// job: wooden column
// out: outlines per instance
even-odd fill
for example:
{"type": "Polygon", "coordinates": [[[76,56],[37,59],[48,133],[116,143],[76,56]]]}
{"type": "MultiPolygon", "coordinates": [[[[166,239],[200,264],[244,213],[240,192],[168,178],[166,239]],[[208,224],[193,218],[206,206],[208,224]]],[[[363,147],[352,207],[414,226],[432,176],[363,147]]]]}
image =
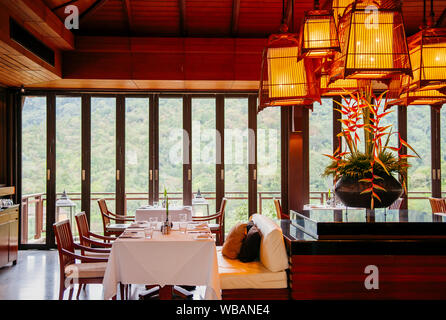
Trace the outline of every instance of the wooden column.
{"type": "Polygon", "coordinates": [[[250,95],[248,98],[248,155],[249,163],[248,167],[249,171],[248,199],[248,211],[250,216],[253,214],[257,213],[257,95],[250,95]]]}
{"type": "Polygon", "coordinates": [[[126,215],[125,198],[125,95],[118,95],[116,99],[116,213],[120,215],[126,215]]]}
{"type": "Polygon", "coordinates": [[[281,201],[282,209],[283,213],[289,215],[288,192],[288,160],[289,138],[290,116],[291,112],[289,107],[281,107],[281,201]]]}
{"type": "Polygon", "coordinates": [[[183,128],[184,132],[183,137],[183,205],[192,205],[192,116],[191,95],[184,95],[183,100],[183,128]]]}
{"type": "Polygon", "coordinates": [[[81,192],[81,206],[82,210],[86,213],[88,221],[91,225],[90,217],[91,217],[90,207],[91,209],[91,96],[83,93],[82,98],[82,135],[82,158],[81,160],[82,164],[81,181],[82,179],[81,192]]]}
{"type": "Polygon", "coordinates": [[[160,95],[156,94],[150,96],[149,123],[149,191],[149,204],[153,204],[154,201],[159,201],[159,156],[158,154],[159,144],[159,96],[160,95]]]}
{"type": "Polygon", "coordinates": [[[219,94],[216,98],[216,210],[220,209],[222,199],[225,195],[224,170],[224,129],[225,121],[224,123],[225,107],[225,100],[223,94],[219,94]]]}
{"type": "Polygon", "coordinates": [[[335,101],[339,103],[343,102],[341,97],[334,97],[333,100],[333,132],[332,136],[333,142],[333,153],[339,147],[343,148],[342,147],[342,141],[338,138],[338,134],[341,133],[342,129],[342,125],[340,121],[338,121],[342,119],[342,116],[340,112],[334,109],[339,109],[340,107],[335,101]]]}
{"type": "MultiPolygon", "coordinates": [[[[407,107],[405,106],[398,106],[398,131],[400,135],[401,138],[405,141],[407,141],[407,107]]],[[[407,209],[408,207],[408,199],[407,194],[403,194],[403,201],[401,205],[400,209],[407,209]]],[[[399,142],[398,143],[401,148],[400,154],[407,154],[407,147],[406,147],[399,142]]],[[[406,180],[405,182],[407,187],[407,185],[408,181],[406,180]]],[[[401,175],[400,178],[401,180],[401,175]]]]}
{"type": "Polygon", "coordinates": [[[441,143],[440,120],[440,116],[441,106],[431,106],[431,165],[432,197],[441,198],[441,143]]]}
{"type": "Polygon", "coordinates": [[[309,108],[302,106],[294,106],[291,113],[292,129],[289,136],[288,179],[288,196],[289,210],[302,211],[305,204],[309,203],[309,108]]]}
{"type": "Polygon", "coordinates": [[[52,226],[56,219],[56,199],[57,201],[56,192],[56,95],[50,92],[47,96],[47,179],[46,198],[47,202],[46,215],[46,244],[51,248],[56,247],[54,234],[52,226]]]}

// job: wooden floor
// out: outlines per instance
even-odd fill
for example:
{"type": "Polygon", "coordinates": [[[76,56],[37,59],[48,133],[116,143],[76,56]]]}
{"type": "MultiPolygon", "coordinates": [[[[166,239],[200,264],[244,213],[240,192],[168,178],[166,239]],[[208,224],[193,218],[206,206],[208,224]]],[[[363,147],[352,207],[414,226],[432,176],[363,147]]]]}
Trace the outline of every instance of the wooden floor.
{"type": "MultiPolygon", "coordinates": [[[[11,265],[0,268],[0,300],[57,300],[59,287],[59,267],[58,254],[56,250],[47,251],[35,250],[26,250],[24,251],[19,251],[19,255],[17,265],[13,266],[11,265]]],[[[102,285],[91,284],[87,286],[86,290],[81,292],[79,300],[103,300],[102,285]]],[[[144,286],[140,285],[132,285],[131,299],[139,299],[139,293],[144,290],[144,286]]],[[[198,287],[194,292],[193,300],[200,300],[204,293],[204,287],[198,287]]],[[[68,290],[66,290],[65,299],[68,297],[68,290]]],[[[75,289],[74,299],[77,292],[77,286],[75,289]]]]}

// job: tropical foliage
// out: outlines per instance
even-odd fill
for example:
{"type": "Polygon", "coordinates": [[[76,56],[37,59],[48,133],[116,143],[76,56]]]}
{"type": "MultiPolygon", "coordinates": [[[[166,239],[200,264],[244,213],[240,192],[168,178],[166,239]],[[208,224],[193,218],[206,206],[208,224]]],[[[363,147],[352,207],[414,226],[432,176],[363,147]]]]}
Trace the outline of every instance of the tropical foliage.
{"type": "Polygon", "coordinates": [[[406,159],[415,156],[401,153],[402,148],[406,147],[419,156],[411,146],[396,132],[392,132],[392,125],[382,125],[382,120],[392,112],[389,108],[384,92],[378,98],[370,91],[360,91],[342,98],[342,103],[336,102],[339,106],[336,110],[344,116],[340,120],[342,124],[342,129],[338,136],[339,142],[344,141],[347,147],[343,152],[340,147],[331,155],[326,154],[332,161],[326,168],[324,175],[333,175],[336,181],[343,176],[347,176],[370,185],[362,193],[371,193],[371,206],[373,209],[375,199],[381,201],[376,190],[386,191],[377,181],[388,175],[399,173],[403,187],[407,193],[407,170],[409,165],[406,159]],[[398,136],[398,146],[389,146],[393,134],[398,136]],[[359,147],[361,142],[361,131],[363,131],[364,151],[359,147]]]}

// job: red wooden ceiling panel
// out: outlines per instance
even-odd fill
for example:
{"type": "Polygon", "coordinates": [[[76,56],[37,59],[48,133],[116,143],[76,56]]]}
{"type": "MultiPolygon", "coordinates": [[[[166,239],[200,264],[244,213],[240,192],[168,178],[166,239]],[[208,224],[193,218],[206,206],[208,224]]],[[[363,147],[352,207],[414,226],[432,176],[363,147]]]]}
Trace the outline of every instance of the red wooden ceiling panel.
{"type": "MultiPolygon", "coordinates": [[[[179,36],[183,34],[190,37],[208,36],[223,37],[231,36],[234,0],[185,0],[184,31],[181,25],[180,0],[128,0],[130,20],[125,9],[125,0],[107,0],[104,5],[97,10],[81,24],[81,29],[77,34],[88,35],[123,35],[146,36],[179,36]]],[[[282,20],[283,0],[240,0],[238,21],[235,21],[237,28],[235,36],[244,37],[265,37],[278,31],[282,20]]],[[[423,16],[423,0],[403,0],[403,14],[408,35],[417,32],[422,22],[423,16]]],[[[295,31],[298,29],[305,11],[313,9],[314,0],[294,0],[295,31]]],[[[446,0],[434,0],[435,16],[438,20],[446,6],[446,0]]],[[[94,4],[97,0],[79,0],[73,3],[79,7],[81,14],[94,4]]],[[[51,8],[55,8],[69,1],[67,0],[42,0],[51,8]]],[[[55,11],[61,20],[65,19],[64,7],[55,11]]],[[[428,17],[430,12],[430,1],[428,0],[426,11],[428,17]]]]}

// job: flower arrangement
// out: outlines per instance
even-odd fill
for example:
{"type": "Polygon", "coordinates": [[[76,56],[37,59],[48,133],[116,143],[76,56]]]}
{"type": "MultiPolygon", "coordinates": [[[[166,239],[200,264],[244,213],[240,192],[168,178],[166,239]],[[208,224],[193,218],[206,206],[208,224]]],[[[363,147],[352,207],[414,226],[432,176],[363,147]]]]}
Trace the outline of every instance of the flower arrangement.
{"type": "Polygon", "coordinates": [[[350,93],[348,97],[342,96],[342,103],[335,101],[339,106],[336,110],[344,116],[341,120],[342,130],[338,136],[339,142],[344,141],[347,148],[343,152],[340,147],[331,155],[324,154],[332,160],[325,170],[323,176],[333,175],[335,182],[344,177],[356,180],[363,185],[360,195],[370,194],[370,208],[374,208],[377,201],[382,202],[381,195],[387,191],[381,181],[395,173],[400,175],[402,186],[407,193],[406,179],[408,166],[407,158],[416,156],[401,153],[401,148],[405,146],[419,156],[409,144],[401,138],[400,133],[392,131],[392,125],[383,125],[381,120],[394,111],[390,111],[385,96],[386,92],[382,93],[378,98],[371,91],[361,90],[355,93],[350,93]],[[399,146],[389,146],[392,135],[398,135],[399,146]],[[360,150],[360,131],[363,131],[364,143],[364,149],[360,150]]]}

